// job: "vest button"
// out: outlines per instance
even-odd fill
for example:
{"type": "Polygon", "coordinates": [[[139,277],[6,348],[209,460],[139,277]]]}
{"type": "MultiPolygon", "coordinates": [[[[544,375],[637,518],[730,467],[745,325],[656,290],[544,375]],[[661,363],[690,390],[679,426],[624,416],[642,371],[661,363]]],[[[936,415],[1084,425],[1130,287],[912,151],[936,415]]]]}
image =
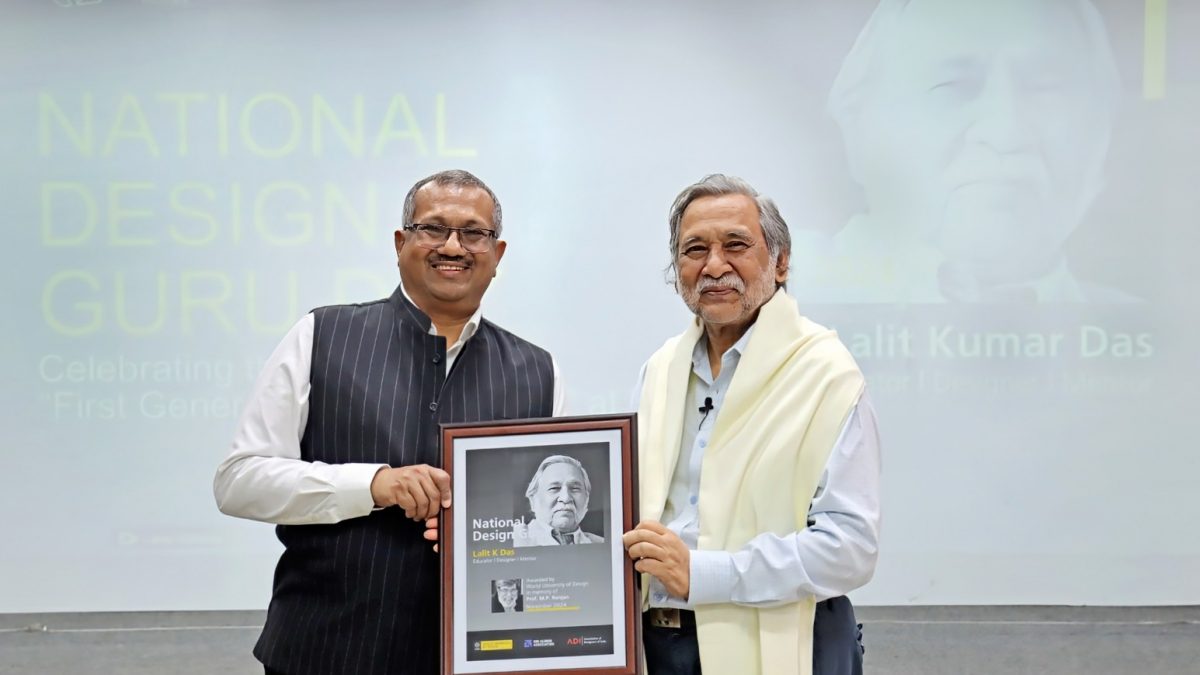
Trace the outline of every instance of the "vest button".
{"type": "Polygon", "coordinates": [[[438,403],[436,401],[429,403],[429,410],[433,412],[436,412],[438,408],[438,403]]]}
{"type": "Polygon", "coordinates": [[[439,364],[441,361],[441,356],[439,355],[434,355],[431,361],[435,364],[439,364]]]}

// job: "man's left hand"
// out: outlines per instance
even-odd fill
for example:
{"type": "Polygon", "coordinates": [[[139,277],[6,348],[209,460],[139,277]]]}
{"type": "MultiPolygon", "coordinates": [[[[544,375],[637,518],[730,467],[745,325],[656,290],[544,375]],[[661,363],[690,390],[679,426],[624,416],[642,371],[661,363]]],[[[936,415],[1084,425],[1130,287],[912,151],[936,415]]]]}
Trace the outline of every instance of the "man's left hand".
{"type": "Polygon", "coordinates": [[[653,521],[642,521],[632,530],[623,534],[623,544],[630,558],[635,561],[635,569],[640,572],[648,573],[658,579],[672,596],[686,600],[690,591],[690,551],[681,539],[672,531],[660,523],[653,521]]]}

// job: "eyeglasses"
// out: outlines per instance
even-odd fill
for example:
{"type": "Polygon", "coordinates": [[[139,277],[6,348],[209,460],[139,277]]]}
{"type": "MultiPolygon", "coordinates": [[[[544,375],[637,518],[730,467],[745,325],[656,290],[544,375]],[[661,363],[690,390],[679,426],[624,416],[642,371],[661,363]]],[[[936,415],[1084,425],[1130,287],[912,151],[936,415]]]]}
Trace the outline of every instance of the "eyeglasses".
{"type": "Polygon", "coordinates": [[[475,228],[464,228],[450,227],[438,224],[427,224],[415,223],[402,227],[404,231],[414,233],[414,243],[424,248],[435,249],[439,248],[447,243],[451,233],[457,233],[459,244],[467,251],[471,253],[484,253],[491,249],[493,240],[499,237],[494,230],[475,228]]]}

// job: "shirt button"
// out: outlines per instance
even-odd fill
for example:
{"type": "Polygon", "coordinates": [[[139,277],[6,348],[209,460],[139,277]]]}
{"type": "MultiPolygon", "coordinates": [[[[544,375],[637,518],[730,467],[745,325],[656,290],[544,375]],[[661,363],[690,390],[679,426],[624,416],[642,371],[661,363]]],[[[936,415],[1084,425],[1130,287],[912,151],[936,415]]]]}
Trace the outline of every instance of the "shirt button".
{"type": "Polygon", "coordinates": [[[707,444],[707,440],[702,438],[699,442],[699,447],[703,449],[706,448],[707,444]]]}
{"type": "Polygon", "coordinates": [[[438,408],[438,404],[435,400],[435,402],[431,402],[429,405],[429,410],[433,412],[436,412],[438,408]]]}
{"type": "Polygon", "coordinates": [[[695,505],[698,503],[698,498],[696,495],[692,495],[689,500],[690,504],[695,505]]]}

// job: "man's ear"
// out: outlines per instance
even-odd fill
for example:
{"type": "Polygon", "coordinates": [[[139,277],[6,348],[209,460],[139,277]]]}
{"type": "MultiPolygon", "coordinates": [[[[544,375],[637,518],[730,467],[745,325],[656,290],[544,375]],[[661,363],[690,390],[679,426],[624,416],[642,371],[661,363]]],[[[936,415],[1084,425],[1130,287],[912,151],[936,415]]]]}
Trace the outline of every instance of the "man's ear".
{"type": "Polygon", "coordinates": [[[401,229],[396,229],[394,233],[394,242],[395,250],[398,256],[403,246],[404,242],[404,231],[401,229]]]}
{"type": "MultiPolygon", "coordinates": [[[[494,248],[496,257],[496,263],[497,269],[502,258],[506,250],[506,242],[502,240],[497,240],[494,248]]],[[[497,274],[494,272],[494,276],[497,274]]]]}
{"type": "Polygon", "coordinates": [[[786,252],[781,252],[776,263],[775,276],[776,285],[781,285],[786,282],[789,274],[790,253],[786,252]]]}

